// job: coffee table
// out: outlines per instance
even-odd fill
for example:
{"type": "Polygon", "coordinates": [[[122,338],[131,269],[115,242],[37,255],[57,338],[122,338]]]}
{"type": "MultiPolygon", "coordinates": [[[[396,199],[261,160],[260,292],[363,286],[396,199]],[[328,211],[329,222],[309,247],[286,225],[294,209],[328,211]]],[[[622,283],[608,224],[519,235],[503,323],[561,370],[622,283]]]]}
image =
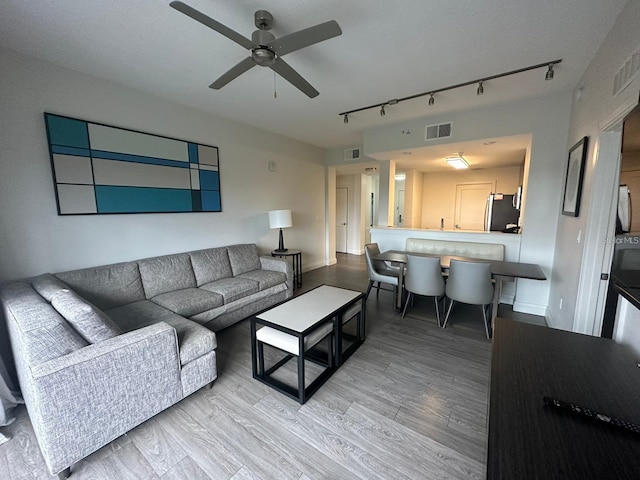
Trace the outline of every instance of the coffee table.
{"type": "Polygon", "coordinates": [[[350,290],[326,285],[322,285],[303,294],[286,301],[251,318],[252,368],[253,377],[303,404],[334,372],[347,357],[338,352],[337,347],[342,345],[342,330],[343,322],[357,317],[358,324],[357,333],[348,351],[350,355],[364,341],[365,323],[365,297],[363,292],[350,290]],[[273,373],[293,358],[297,358],[297,385],[293,386],[273,377],[273,373]],[[265,369],[264,350],[265,343],[285,354],[283,358],[265,369]],[[305,361],[310,361],[322,366],[324,370],[305,388],[305,361]],[[326,352],[315,347],[326,340],[326,352]]]}

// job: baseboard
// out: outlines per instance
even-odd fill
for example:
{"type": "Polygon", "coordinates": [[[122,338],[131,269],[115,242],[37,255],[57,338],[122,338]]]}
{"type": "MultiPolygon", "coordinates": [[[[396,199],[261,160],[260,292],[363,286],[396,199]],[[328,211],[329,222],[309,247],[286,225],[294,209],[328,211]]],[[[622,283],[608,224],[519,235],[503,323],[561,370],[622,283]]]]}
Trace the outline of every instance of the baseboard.
{"type": "Polygon", "coordinates": [[[364,249],[348,249],[347,252],[347,254],[358,255],[364,255],[364,249]]]}
{"type": "MultiPolygon", "coordinates": [[[[316,262],[309,264],[303,264],[303,273],[312,270],[314,270],[321,267],[328,266],[322,261],[318,262],[316,262]]],[[[328,264],[331,265],[337,263],[337,260],[334,260],[334,262],[328,264]]]]}
{"type": "Polygon", "coordinates": [[[515,295],[508,295],[502,294],[500,298],[500,303],[503,304],[513,305],[514,303],[515,295]]]}
{"type": "Polygon", "coordinates": [[[524,313],[547,317],[547,306],[545,305],[536,304],[521,302],[513,302],[513,310],[516,312],[524,313]]]}

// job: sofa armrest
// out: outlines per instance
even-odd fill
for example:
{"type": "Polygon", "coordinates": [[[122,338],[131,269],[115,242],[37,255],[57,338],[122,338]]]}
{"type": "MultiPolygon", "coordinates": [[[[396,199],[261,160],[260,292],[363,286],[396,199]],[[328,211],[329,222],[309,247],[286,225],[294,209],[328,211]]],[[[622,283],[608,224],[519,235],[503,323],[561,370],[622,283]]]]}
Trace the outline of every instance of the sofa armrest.
{"type": "Polygon", "coordinates": [[[51,473],[56,473],[73,464],[181,399],[182,391],[177,336],[174,328],[163,322],[155,324],[88,346],[31,368],[31,403],[29,411],[44,456],[51,473]]]}
{"type": "Polygon", "coordinates": [[[293,268],[290,262],[283,258],[279,258],[268,256],[260,256],[261,268],[264,270],[269,270],[282,272],[286,274],[287,280],[287,285],[291,292],[293,291],[294,281],[293,268]]]}

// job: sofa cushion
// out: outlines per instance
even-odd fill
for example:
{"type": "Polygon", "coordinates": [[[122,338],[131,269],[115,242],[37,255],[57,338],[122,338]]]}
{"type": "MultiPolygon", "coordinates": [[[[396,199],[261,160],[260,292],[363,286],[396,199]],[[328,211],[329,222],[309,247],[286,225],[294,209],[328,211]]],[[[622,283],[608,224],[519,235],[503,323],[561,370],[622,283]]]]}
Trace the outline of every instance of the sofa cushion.
{"type": "Polygon", "coordinates": [[[131,331],[159,322],[165,322],[175,328],[178,340],[180,361],[182,366],[214,350],[217,346],[216,336],[214,332],[193,321],[184,318],[149,300],[145,300],[107,310],[108,314],[123,331],[131,331]]]}
{"type": "Polygon", "coordinates": [[[227,247],[230,262],[234,277],[247,272],[260,269],[261,265],[256,244],[240,244],[227,247]]]}
{"type": "Polygon", "coordinates": [[[241,298],[259,291],[259,282],[249,279],[234,277],[236,278],[225,278],[211,282],[201,286],[200,288],[209,291],[217,293],[223,296],[224,304],[228,304],[241,298]]]}
{"type": "Polygon", "coordinates": [[[263,270],[254,270],[241,274],[236,278],[252,280],[258,282],[260,291],[286,282],[287,278],[286,274],[282,272],[263,270]]]}
{"type": "Polygon", "coordinates": [[[139,268],[146,298],[150,299],[164,293],[189,288],[193,288],[197,287],[194,273],[189,255],[185,253],[162,256],[145,259],[138,261],[139,268]]]}
{"type": "Polygon", "coordinates": [[[128,262],[87,268],[54,274],[82,297],[101,309],[106,309],[144,299],[144,292],[137,263],[133,262],[128,262]]]}
{"type": "Polygon", "coordinates": [[[187,317],[218,307],[224,304],[222,295],[212,292],[195,288],[188,288],[160,294],[154,297],[150,300],[180,315],[187,317]]]}
{"type": "Polygon", "coordinates": [[[88,343],[97,343],[119,335],[121,331],[113,321],[103,312],[93,305],[81,298],[75,292],[65,289],[57,293],[52,299],[51,304],[73,327],[88,343]]]}
{"type": "Polygon", "coordinates": [[[37,292],[49,302],[50,302],[55,294],[64,289],[69,289],[69,286],[53,275],[49,273],[45,273],[31,279],[32,286],[37,292]]]}
{"type": "Polygon", "coordinates": [[[22,333],[22,341],[13,344],[14,351],[23,353],[27,358],[26,363],[35,366],[57,357],[62,356],[89,345],[43,297],[38,294],[29,284],[22,282],[14,282],[2,285],[0,295],[7,311],[8,317],[13,319],[13,323],[22,333]]]}
{"type": "Polygon", "coordinates": [[[226,247],[221,247],[189,252],[189,254],[196,279],[197,287],[217,280],[233,276],[228,254],[226,247]]]}

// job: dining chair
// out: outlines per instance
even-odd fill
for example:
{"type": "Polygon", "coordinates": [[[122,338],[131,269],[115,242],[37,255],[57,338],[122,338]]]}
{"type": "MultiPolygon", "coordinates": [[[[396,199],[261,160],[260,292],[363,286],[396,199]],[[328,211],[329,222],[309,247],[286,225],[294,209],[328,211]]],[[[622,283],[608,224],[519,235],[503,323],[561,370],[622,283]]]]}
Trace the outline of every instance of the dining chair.
{"type": "Polygon", "coordinates": [[[365,245],[365,253],[367,270],[369,278],[369,282],[366,293],[367,300],[372,287],[377,281],[377,291],[376,296],[378,296],[381,288],[381,283],[389,284],[393,286],[393,304],[394,310],[397,300],[400,270],[390,266],[385,262],[381,260],[376,260],[374,257],[380,254],[378,243],[370,243],[365,245]]]}
{"type": "Polygon", "coordinates": [[[412,255],[408,254],[405,277],[404,286],[408,293],[402,315],[404,319],[410,299],[415,295],[428,296],[434,297],[438,327],[441,326],[440,321],[440,310],[439,306],[440,300],[445,296],[445,284],[442,272],[440,257],[431,257],[412,255]]]}
{"type": "Polygon", "coordinates": [[[477,262],[456,260],[452,259],[450,262],[449,275],[446,283],[445,294],[451,301],[444,320],[443,328],[445,328],[451,312],[454,302],[458,302],[477,305],[481,304],[487,338],[491,338],[489,320],[491,317],[489,311],[491,307],[494,293],[494,287],[492,283],[491,270],[491,265],[487,262],[477,262]]]}

